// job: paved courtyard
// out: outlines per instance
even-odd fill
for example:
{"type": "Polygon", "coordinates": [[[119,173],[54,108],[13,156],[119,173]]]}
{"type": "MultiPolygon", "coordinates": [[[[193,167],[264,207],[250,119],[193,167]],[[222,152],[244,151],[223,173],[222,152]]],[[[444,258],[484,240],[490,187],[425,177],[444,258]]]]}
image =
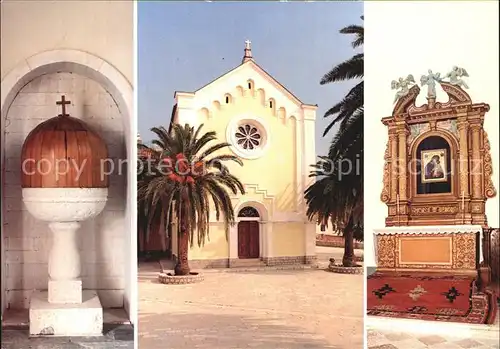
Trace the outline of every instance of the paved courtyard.
{"type": "Polygon", "coordinates": [[[248,272],[226,271],[204,271],[205,279],[202,283],[189,285],[165,285],[157,283],[158,263],[142,264],[139,269],[139,347],[150,349],[192,349],[196,348],[215,349],[230,349],[245,348],[268,349],[363,348],[363,276],[335,274],[321,270],[285,270],[248,272]]]}

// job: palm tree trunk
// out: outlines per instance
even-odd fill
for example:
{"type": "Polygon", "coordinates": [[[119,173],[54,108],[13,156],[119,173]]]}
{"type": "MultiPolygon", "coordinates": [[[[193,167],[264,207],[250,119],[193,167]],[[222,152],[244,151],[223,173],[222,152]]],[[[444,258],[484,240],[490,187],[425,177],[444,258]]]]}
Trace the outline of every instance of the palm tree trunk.
{"type": "Polygon", "coordinates": [[[175,275],[189,275],[190,271],[188,260],[189,238],[189,234],[185,231],[180,231],[178,239],[178,254],[177,263],[174,270],[175,275]]]}
{"type": "Polygon", "coordinates": [[[354,254],[354,229],[352,217],[351,216],[348,223],[345,227],[344,232],[344,247],[343,266],[347,267],[351,267],[356,266],[356,262],[354,254]]]}
{"type": "Polygon", "coordinates": [[[189,239],[189,234],[186,227],[187,227],[185,220],[186,215],[179,212],[179,217],[178,217],[180,224],[178,235],[178,253],[177,262],[174,271],[175,275],[190,275],[190,269],[188,261],[189,239]]]}

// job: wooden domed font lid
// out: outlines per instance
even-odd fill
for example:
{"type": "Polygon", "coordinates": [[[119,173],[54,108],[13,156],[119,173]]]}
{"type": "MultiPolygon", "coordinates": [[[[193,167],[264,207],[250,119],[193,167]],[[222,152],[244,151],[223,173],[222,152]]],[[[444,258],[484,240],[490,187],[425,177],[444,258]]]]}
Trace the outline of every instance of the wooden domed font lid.
{"type": "Polygon", "coordinates": [[[30,132],[23,145],[21,158],[22,188],[108,188],[108,153],[106,144],[97,133],[92,130],[81,120],[69,116],[66,112],[66,105],[72,103],[63,96],[56,104],[62,106],[62,113],[42,123],[30,132]]]}

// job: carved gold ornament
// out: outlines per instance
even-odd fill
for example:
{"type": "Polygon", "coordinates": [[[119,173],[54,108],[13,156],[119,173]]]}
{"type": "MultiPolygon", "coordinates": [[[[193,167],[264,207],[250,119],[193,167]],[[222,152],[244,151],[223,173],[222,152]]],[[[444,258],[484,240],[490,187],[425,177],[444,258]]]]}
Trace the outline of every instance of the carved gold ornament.
{"type": "Polygon", "coordinates": [[[394,235],[381,235],[377,237],[377,266],[380,268],[394,268],[395,264],[396,236],[394,235]]]}
{"type": "Polygon", "coordinates": [[[485,186],[485,190],[484,194],[487,198],[491,198],[495,197],[497,193],[492,180],[493,170],[491,152],[491,146],[488,137],[487,132],[483,130],[484,144],[484,166],[485,186]]]}
{"type": "Polygon", "coordinates": [[[383,187],[381,195],[381,201],[385,203],[389,202],[390,198],[389,188],[390,186],[390,166],[391,168],[390,160],[389,145],[390,141],[386,144],[386,148],[384,156],[384,162],[383,183],[383,187]]]}

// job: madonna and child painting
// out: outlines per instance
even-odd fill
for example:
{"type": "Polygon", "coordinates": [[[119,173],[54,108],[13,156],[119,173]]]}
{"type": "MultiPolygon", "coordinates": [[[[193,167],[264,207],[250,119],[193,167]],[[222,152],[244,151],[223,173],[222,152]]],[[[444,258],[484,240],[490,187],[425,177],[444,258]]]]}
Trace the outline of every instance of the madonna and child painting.
{"type": "Polygon", "coordinates": [[[424,165],[424,170],[421,175],[422,177],[422,183],[445,182],[447,181],[446,170],[446,165],[447,161],[446,156],[446,149],[435,149],[431,150],[423,150],[421,153],[421,158],[424,165]]]}

